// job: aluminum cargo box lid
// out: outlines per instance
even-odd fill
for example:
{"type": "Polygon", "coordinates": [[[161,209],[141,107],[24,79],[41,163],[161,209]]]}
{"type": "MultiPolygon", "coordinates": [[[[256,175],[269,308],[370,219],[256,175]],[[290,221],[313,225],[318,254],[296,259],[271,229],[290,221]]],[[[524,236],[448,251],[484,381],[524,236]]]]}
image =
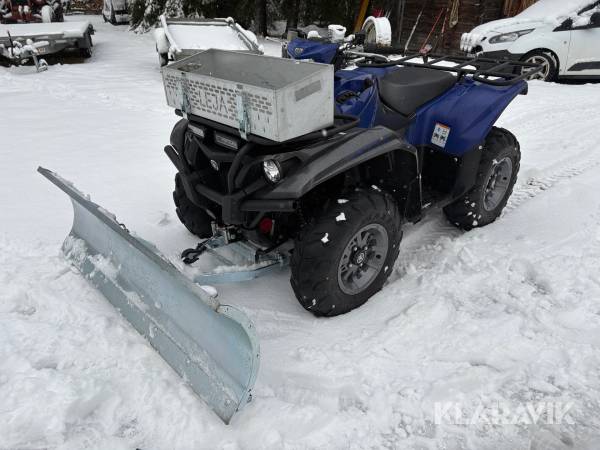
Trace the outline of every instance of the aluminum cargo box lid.
{"type": "Polygon", "coordinates": [[[236,129],[244,139],[250,134],[281,142],[315,131],[329,127],[333,124],[334,106],[333,83],[333,66],[329,65],[239,52],[210,49],[162,68],[163,81],[168,105],[184,112],[202,117],[236,129]]]}
{"type": "Polygon", "coordinates": [[[171,67],[186,73],[201,75],[244,84],[275,90],[291,85],[308,77],[315,73],[315,66],[324,66],[320,64],[303,62],[294,60],[286,60],[277,57],[261,56],[238,52],[210,49],[202,53],[201,61],[191,58],[172,65],[171,67]]]}

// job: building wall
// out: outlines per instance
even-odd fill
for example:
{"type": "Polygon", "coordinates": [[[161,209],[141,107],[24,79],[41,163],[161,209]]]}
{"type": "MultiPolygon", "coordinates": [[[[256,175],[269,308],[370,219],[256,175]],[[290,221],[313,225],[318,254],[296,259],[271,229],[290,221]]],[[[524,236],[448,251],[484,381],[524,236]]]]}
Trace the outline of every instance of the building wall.
{"type": "Polygon", "coordinates": [[[400,29],[400,20],[392,18],[392,27],[395,32],[396,43],[399,47],[404,48],[416,23],[416,27],[409,44],[409,51],[417,51],[427,42],[435,46],[434,50],[437,54],[443,52],[460,53],[459,46],[462,33],[471,31],[476,25],[502,18],[505,0],[425,0],[421,1],[413,0],[406,0],[404,18],[400,29]],[[458,12],[458,21],[454,27],[450,26],[451,9],[454,1],[459,1],[458,12]],[[434,28],[438,16],[440,17],[437,24],[434,28]],[[417,19],[422,10],[419,22],[417,19]],[[444,33],[442,36],[442,27],[444,27],[444,33]]]}

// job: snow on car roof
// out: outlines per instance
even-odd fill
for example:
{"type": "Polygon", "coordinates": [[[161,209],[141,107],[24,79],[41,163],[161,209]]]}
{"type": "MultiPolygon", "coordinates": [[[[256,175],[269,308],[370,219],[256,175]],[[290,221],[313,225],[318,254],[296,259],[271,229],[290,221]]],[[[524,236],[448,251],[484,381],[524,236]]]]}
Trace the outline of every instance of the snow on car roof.
{"type": "Polygon", "coordinates": [[[576,13],[583,8],[592,4],[593,0],[538,0],[538,1],[515,17],[519,19],[542,19],[555,20],[572,15],[576,13]]]}

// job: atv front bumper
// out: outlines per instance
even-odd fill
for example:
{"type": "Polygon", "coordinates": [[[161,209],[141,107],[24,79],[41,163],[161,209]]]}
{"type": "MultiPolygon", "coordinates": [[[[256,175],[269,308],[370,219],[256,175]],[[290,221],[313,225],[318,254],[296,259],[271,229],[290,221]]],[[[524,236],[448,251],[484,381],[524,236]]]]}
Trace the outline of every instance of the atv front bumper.
{"type": "Polygon", "coordinates": [[[299,211],[300,199],[319,185],[369,160],[391,152],[406,153],[411,162],[411,167],[416,167],[416,150],[401,137],[385,127],[357,128],[355,122],[337,127],[338,133],[330,134],[318,132],[309,135],[307,140],[291,140],[284,143],[279,143],[252,136],[249,141],[242,140],[231,128],[190,115],[191,122],[184,119],[176,124],[171,135],[171,145],[166,146],[164,150],[177,169],[187,197],[194,204],[203,209],[220,223],[227,225],[242,225],[255,213],[293,213],[299,211]],[[275,183],[267,180],[263,170],[263,162],[271,160],[281,168],[281,179],[275,183]],[[216,137],[230,141],[236,140],[240,145],[235,150],[227,149],[215,142],[216,137]]]}
{"type": "MultiPolygon", "coordinates": [[[[201,197],[205,198],[221,207],[221,218],[224,223],[231,225],[238,225],[243,223],[244,213],[261,212],[292,212],[296,210],[296,199],[267,199],[255,198],[253,194],[269,188],[269,182],[264,179],[257,179],[243,188],[231,193],[220,192],[200,182],[197,174],[192,171],[186,158],[171,145],[167,145],[164,150],[167,155],[179,172],[187,197],[195,204],[202,207],[207,203],[201,197]]],[[[209,214],[215,216],[213,212],[209,210],[209,214]]]]}

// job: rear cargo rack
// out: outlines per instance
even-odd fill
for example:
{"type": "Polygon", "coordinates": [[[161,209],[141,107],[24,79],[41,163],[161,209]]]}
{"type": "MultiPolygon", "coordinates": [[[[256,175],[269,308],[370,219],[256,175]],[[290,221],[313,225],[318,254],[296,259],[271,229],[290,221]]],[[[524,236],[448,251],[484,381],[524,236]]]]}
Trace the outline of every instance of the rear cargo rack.
{"type": "MultiPolygon", "coordinates": [[[[385,62],[359,63],[358,67],[390,67],[394,66],[417,67],[456,73],[460,79],[466,75],[471,75],[473,80],[495,86],[510,86],[526,80],[533,75],[541,71],[542,67],[538,64],[516,61],[491,59],[477,56],[473,57],[442,55],[424,55],[419,53],[407,56],[394,60],[389,59],[385,62]],[[456,64],[455,66],[439,65],[443,62],[448,62],[456,64]],[[522,69],[531,69],[525,71],[522,69]]],[[[372,55],[378,59],[382,58],[380,50],[372,55]]],[[[391,55],[395,50],[391,48],[384,52],[391,55]]],[[[368,52],[362,55],[369,55],[368,52]]]]}

